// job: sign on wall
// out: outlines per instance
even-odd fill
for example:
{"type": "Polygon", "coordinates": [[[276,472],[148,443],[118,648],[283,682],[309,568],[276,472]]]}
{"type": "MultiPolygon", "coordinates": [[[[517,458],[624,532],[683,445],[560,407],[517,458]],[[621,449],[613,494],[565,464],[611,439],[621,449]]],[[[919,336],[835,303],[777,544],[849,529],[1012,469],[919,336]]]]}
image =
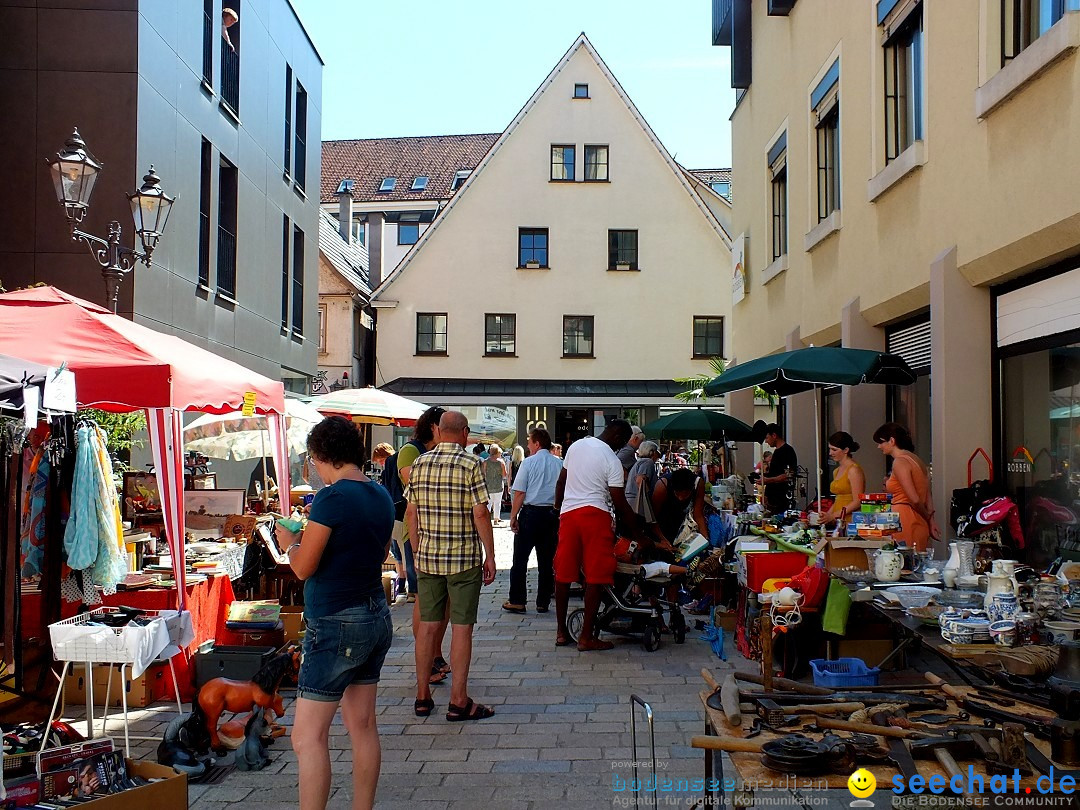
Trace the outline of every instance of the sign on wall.
{"type": "Polygon", "coordinates": [[[732,262],[732,304],[737,304],[747,295],[747,279],[745,262],[747,237],[744,232],[732,240],[731,250],[732,262]]]}

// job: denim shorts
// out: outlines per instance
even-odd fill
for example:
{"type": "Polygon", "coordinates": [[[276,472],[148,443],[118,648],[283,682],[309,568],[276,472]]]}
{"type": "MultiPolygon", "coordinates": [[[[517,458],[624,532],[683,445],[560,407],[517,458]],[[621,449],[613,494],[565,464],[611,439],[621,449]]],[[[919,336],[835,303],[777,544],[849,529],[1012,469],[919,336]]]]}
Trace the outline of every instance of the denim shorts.
{"type": "Polygon", "coordinates": [[[303,643],[303,656],[298,682],[298,696],[312,700],[332,702],[340,700],[348,686],[355,684],[374,684],[378,682],[385,657],[393,638],[393,626],[390,612],[384,596],[380,594],[369,598],[362,604],[331,615],[306,622],[306,630],[303,643]]]}

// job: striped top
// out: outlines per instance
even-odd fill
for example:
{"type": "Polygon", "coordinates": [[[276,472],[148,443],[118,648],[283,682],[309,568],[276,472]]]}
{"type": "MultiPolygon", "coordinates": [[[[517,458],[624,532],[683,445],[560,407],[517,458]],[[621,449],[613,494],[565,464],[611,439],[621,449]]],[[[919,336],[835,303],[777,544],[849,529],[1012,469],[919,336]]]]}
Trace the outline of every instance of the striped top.
{"type": "Polygon", "coordinates": [[[482,544],[473,522],[472,507],[488,502],[488,490],[480,459],[466,453],[458,444],[443,442],[413,462],[406,498],[409,503],[417,506],[418,540],[415,563],[417,571],[446,577],[482,565],[482,544]]]}

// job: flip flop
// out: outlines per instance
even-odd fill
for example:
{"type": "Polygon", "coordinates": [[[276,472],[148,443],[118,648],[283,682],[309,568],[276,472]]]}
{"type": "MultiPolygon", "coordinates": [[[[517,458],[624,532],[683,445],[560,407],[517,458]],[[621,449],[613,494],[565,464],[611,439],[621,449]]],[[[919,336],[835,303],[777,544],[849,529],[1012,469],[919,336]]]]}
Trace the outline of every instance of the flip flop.
{"type": "Polygon", "coordinates": [[[558,636],[555,643],[557,647],[563,647],[572,645],[574,643],[573,640],[568,637],[559,639],[558,636]]]}
{"type": "Polygon", "coordinates": [[[435,704],[433,699],[418,699],[414,700],[414,714],[418,717],[427,717],[432,714],[435,704]]]}
{"type": "Polygon", "coordinates": [[[446,715],[446,720],[453,722],[462,721],[478,720],[492,717],[495,713],[494,709],[484,705],[475,703],[470,697],[464,707],[460,707],[450,703],[446,715]]]}

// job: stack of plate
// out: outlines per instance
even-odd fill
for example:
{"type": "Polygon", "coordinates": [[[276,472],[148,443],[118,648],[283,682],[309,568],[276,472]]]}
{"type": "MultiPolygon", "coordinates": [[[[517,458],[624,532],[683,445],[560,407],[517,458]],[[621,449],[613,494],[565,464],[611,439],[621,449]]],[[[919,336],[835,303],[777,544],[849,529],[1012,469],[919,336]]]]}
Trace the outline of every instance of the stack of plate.
{"type": "Polygon", "coordinates": [[[971,631],[973,636],[972,643],[986,643],[990,642],[990,633],[989,629],[990,623],[988,619],[980,618],[969,618],[958,623],[961,628],[965,628],[971,631]]]}

